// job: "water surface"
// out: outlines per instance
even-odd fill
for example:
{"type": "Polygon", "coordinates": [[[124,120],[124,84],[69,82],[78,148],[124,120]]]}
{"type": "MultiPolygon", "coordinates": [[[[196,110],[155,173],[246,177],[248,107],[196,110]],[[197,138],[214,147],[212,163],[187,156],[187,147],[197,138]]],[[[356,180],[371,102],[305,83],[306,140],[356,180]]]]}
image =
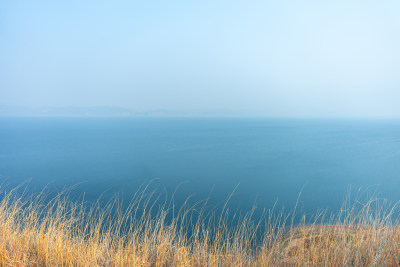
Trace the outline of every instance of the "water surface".
{"type": "Polygon", "coordinates": [[[229,194],[239,185],[231,201],[233,207],[248,210],[256,201],[258,208],[270,208],[276,203],[292,209],[301,191],[300,206],[306,214],[311,214],[318,208],[338,209],[351,185],[352,190],[369,187],[378,192],[380,196],[395,201],[400,200],[400,120],[289,120],[245,118],[241,119],[137,118],[0,118],[0,179],[11,187],[31,178],[30,186],[37,191],[47,184],[56,189],[77,184],[76,192],[84,192],[88,200],[95,200],[103,193],[111,195],[119,192],[128,197],[143,183],[153,180],[153,187],[164,189],[170,194],[180,185],[174,201],[179,204],[191,194],[193,199],[204,199],[211,194],[210,205],[224,202],[229,194]]]}

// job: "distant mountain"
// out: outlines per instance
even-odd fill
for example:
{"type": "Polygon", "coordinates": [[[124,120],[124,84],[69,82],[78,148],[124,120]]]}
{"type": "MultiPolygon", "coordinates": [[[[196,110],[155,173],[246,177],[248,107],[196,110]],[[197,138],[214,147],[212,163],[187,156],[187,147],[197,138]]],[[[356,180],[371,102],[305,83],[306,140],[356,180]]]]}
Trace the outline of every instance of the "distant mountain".
{"type": "Polygon", "coordinates": [[[235,112],[230,112],[214,110],[200,111],[183,111],[159,109],[155,110],[137,110],[125,108],[109,106],[83,107],[70,106],[66,107],[35,107],[13,106],[0,106],[0,117],[190,117],[203,116],[207,117],[220,116],[231,116],[235,115],[235,112]]]}
{"type": "Polygon", "coordinates": [[[115,107],[34,107],[36,108],[28,107],[2,106],[0,106],[0,116],[14,116],[18,117],[23,116],[34,117],[38,116],[63,117],[70,117],[68,116],[77,117],[116,116],[133,116],[138,114],[132,110],[115,107]]]}

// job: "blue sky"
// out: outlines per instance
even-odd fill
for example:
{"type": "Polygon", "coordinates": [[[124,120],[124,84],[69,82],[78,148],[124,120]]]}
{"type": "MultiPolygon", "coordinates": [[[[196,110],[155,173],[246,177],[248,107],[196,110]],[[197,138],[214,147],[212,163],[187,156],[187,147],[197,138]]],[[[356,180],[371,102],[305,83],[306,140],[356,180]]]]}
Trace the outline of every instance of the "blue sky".
{"type": "Polygon", "coordinates": [[[0,5],[0,105],[45,106],[113,106],[137,109],[224,110],[259,116],[279,117],[283,116],[310,117],[400,117],[400,1],[301,1],[66,1],[3,1],[0,5]]]}

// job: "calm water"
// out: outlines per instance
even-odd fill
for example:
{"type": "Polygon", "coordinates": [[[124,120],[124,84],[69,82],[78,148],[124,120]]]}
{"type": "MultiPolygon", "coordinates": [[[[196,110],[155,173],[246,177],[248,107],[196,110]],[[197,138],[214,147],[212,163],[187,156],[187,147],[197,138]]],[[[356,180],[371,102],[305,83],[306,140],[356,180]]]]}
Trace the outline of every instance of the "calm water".
{"type": "Polygon", "coordinates": [[[105,192],[110,195],[120,192],[129,197],[144,182],[154,180],[153,187],[166,190],[169,194],[181,183],[174,200],[179,203],[194,193],[193,199],[203,199],[211,195],[210,204],[222,203],[238,184],[231,206],[248,210],[256,200],[258,208],[270,208],[277,201],[278,205],[292,209],[301,190],[300,205],[304,212],[308,214],[326,206],[337,210],[351,185],[352,190],[369,187],[378,192],[381,197],[396,201],[400,199],[400,121],[344,120],[279,120],[257,119],[147,119],[53,118],[1,118],[0,123],[0,180],[11,186],[31,178],[31,187],[37,191],[47,184],[56,189],[77,184],[77,192],[85,192],[87,199],[94,200],[105,192]]]}

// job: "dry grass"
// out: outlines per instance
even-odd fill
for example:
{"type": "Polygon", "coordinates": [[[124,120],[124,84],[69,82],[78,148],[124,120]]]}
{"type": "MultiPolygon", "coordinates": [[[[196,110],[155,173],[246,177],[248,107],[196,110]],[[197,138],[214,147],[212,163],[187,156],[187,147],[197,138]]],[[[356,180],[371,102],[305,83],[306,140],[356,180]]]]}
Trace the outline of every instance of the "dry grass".
{"type": "Polygon", "coordinates": [[[120,212],[117,200],[102,207],[95,205],[88,210],[82,203],[70,202],[65,191],[48,202],[43,194],[28,197],[12,192],[2,192],[0,207],[0,266],[392,266],[399,265],[400,251],[400,230],[394,222],[394,208],[374,200],[350,205],[347,201],[339,214],[326,219],[326,213],[321,213],[316,216],[313,223],[285,230],[284,224],[291,221],[291,215],[285,216],[280,213],[274,217],[274,211],[265,211],[262,219],[256,222],[252,219],[253,211],[239,218],[231,215],[227,206],[206,215],[204,206],[196,205],[190,207],[184,206],[175,213],[172,203],[160,205],[153,195],[138,194],[125,212],[120,212]]]}

